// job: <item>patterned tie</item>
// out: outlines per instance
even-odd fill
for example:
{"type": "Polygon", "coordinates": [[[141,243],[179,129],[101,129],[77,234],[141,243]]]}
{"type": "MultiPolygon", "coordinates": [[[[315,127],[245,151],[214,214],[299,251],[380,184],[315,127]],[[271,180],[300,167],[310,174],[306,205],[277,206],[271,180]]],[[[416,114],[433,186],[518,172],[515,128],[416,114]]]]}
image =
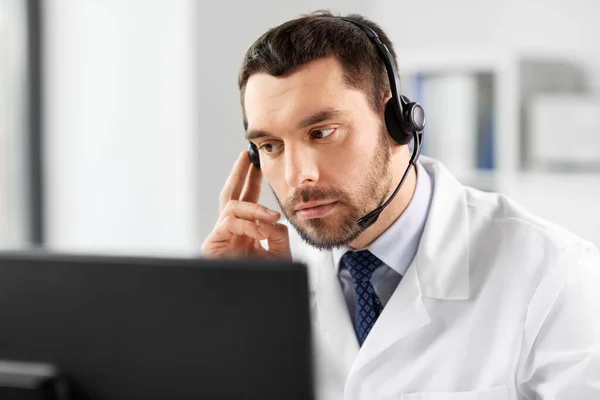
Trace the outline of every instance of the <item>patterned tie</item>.
{"type": "Polygon", "coordinates": [[[354,327],[360,345],[362,345],[383,309],[380,299],[376,294],[370,280],[374,271],[384,263],[367,250],[354,252],[348,252],[342,257],[341,262],[350,272],[355,292],[356,302],[354,321],[354,327]]]}

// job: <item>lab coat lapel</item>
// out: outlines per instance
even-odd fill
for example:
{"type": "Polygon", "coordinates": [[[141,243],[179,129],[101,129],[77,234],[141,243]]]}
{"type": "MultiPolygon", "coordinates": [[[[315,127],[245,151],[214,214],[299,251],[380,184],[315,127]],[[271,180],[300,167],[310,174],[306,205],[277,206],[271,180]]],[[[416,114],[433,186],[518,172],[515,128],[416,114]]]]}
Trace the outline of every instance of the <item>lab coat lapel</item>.
{"type": "Polygon", "coordinates": [[[291,231],[290,236],[290,242],[294,259],[305,263],[308,267],[311,301],[311,314],[316,335],[315,340],[315,346],[328,360],[336,363],[347,376],[351,369],[359,350],[359,346],[341,287],[333,261],[332,252],[319,250],[304,243],[295,232],[291,231]]]}
{"type": "Polygon", "coordinates": [[[435,179],[434,191],[427,222],[425,226],[420,246],[416,256],[416,265],[423,296],[440,300],[465,300],[469,298],[470,283],[469,276],[470,246],[470,233],[466,193],[465,189],[441,163],[424,157],[423,165],[435,179]]]}
{"type": "Polygon", "coordinates": [[[324,343],[339,360],[343,363],[345,372],[349,373],[359,351],[359,347],[340,283],[337,276],[330,251],[324,251],[319,255],[318,260],[314,265],[319,266],[318,277],[315,294],[316,304],[317,327],[321,334],[324,343]]]}
{"type": "Polygon", "coordinates": [[[434,191],[429,213],[419,248],[414,260],[375,324],[360,350],[355,363],[352,373],[357,371],[394,344],[432,322],[423,298],[432,298],[440,300],[463,300],[469,297],[469,234],[467,208],[464,189],[441,164],[424,158],[423,165],[434,178],[434,191]]]}
{"type": "Polygon", "coordinates": [[[421,291],[414,263],[410,267],[384,309],[362,346],[357,356],[353,371],[357,371],[391,346],[417,330],[430,323],[430,318],[422,298],[421,291]]]}

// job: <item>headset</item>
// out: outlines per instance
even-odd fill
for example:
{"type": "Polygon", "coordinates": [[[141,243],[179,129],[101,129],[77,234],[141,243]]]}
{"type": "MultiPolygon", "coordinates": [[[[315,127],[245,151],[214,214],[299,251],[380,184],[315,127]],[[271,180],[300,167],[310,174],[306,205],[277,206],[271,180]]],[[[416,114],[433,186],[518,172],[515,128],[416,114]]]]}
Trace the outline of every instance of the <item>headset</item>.
{"type": "MultiPolygon", "coordinates": [[[[425,124],[425,113],[423,107],[416,102],[412,102],[405,96],[400,93],[399,75],[393,58],[390,51],[372,28],[352,19],[341,17],[332,17],[351,23],[361,29],[374,44],[384,63],[388,76],[390,87],[391,97],[386,104],[384,116],[387,130],[394,141],[400,145],[407,145],[413,139],[413,152],[409,163],[397,187],[388,200],[377,208],[358,220],[357,223],[363,230],[375,223],[383,210],[393,199],[399,191],[408,175],[410,170],[414,166],[421,152],[423,135],[425,124]]],[[[260,161],[258,148],[250,142],[249,153],[250,159],[255,168],[260,169],[260,161]]]]}

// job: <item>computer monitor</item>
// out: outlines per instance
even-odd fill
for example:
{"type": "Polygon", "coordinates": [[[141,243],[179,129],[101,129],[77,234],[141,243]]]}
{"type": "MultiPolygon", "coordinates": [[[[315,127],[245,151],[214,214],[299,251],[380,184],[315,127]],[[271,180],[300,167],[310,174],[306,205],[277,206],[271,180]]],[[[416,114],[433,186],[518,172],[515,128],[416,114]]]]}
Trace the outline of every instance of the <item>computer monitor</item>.
{"type": "Polygon", "coordinates": [[[308,288],[306,266],[291,261],[172,259],[73,255],[23,252],[0,252],[0,361],[46,363],[58,368],[68,378],[70,399],[78,400],[195,399],[313,399],[313,392],[308,288]]]}

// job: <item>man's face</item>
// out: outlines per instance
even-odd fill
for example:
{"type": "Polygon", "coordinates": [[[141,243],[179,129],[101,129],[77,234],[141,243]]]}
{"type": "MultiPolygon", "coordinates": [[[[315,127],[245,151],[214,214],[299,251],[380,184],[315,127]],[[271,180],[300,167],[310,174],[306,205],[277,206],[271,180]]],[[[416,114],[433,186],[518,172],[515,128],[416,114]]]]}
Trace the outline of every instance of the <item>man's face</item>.
{"type": "Polygon", "coordinates": [[[361,232],[357,220],[381,204],[387,196],[391,181],[390,152],[382,116],[375,113],[370,106],[366,95],[344,83],[342,68],[333,57],[312,62],[286,77],[275,77],[265,74],[252,75],[247,84],[245,95],[246,116],[248,121],[248,137],[259,149],[262,172],[272,188],[284,214],[305,241],[316,247],[325,249],[346,244],[359,236],[361,232]]]}

